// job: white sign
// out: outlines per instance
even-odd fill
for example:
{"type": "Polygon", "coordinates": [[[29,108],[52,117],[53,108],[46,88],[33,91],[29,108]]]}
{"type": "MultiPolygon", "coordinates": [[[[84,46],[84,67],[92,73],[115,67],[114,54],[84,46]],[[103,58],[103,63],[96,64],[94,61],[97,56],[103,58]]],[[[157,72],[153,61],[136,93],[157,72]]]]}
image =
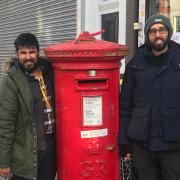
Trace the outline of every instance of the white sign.
{"type": "Polygon", "coordinates": [[[105,129],[93,130],[85,131],[81,131],[81,138],[92,138],[99,137],[103,137],[108,135],[108,132],[107,128],[105,129]]]}
{"type": "Polygon", "coordinates": [[[100,96],[86,96],[88,97],[83,97],[83,125],[86,126],[98,126],[102,125],[102,97],[100,96]]]}
{"type": "Polygon", "coordinates": [[[171,38],[171,40],[172,40],[180,44],[180,32],[174,32],[171,38]]]}

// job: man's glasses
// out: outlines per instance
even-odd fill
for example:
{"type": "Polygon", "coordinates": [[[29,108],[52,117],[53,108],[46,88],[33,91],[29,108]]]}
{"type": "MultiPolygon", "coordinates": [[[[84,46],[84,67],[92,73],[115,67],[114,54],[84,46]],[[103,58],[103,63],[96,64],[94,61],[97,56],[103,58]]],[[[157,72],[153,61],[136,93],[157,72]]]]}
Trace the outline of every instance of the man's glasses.
{"type": "Polygon", "coordinates": [[[162,27],[158,29],[150,29],[149,33],[151,36],[155,36],[157,33],[158,31],[160,34],[164,34],[167,33],[167,28],[163,27],[162,27]]]}

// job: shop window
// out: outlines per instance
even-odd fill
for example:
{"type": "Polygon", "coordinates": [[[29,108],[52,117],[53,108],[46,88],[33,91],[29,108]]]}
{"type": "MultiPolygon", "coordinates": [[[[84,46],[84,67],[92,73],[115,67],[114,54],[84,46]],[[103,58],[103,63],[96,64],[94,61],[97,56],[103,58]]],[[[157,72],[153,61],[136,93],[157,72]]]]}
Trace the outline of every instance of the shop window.
{"type": "Polygon", "coordinates": [[[170,1],[168,0],[159,0],[159,13],[165,15],[166,17],[170,17],[170,1]]]}
{"type": "Polygon", "coordinates": [[[168,17],[170,16],[170,0],[147,0],[146,3],[146,8],[147,10],[146,15],[146,19],[155,14],[162,14],[168,17]]]}
{"type": "Polygon", "coordinates": [[[176,32],[180,32],[180,16],[175,16],[173,20],[174,24],[173,22],[174,27],[173,25],[174,28],[175,33],[176,32]]]}
{"type": "Polygon", "coordinates": [[[164,15],[170,19],[173,29],[173,34],[172,39],[180,44],[180,5],[179,0],[146,0],[146,19],[153,15],[157,14],[161,14],[164,15]]]}
{"type": "Polygon", "coordinates": [[[146,3],[146,19],[155,14],[160,14],[164,15],[170,19],[174,29],[176,32],[180,32],[179,24],[180,20],[179,21],[180,13],[180,5],[179,0],[147,0],[146,3]]]}

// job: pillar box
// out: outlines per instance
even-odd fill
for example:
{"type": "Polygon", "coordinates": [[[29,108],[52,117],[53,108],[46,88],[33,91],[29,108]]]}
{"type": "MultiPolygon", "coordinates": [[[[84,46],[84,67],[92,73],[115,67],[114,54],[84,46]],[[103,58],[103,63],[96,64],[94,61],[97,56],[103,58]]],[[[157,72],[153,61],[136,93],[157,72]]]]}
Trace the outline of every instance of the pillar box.
{"type": "Polygon", "coordinates": [[[120,174],[117,139],[118,138],[119,116],[119,93],[120,87],[119,83],[120,75],[119,76],[120,61],[124,56],[128,54],[128,47],[106,41],[96,39],[93,37],[99,33],[90,34],[87,32],[83,32],[79,37],[74,40],[59,44],[56,44],[49,47],[45,48],[45,55],[52,60],[53,64],[55,80],[56,117],[57,156],[57,162],[58,168],[57,172],[58,180],[120,180],[120,174]]]}

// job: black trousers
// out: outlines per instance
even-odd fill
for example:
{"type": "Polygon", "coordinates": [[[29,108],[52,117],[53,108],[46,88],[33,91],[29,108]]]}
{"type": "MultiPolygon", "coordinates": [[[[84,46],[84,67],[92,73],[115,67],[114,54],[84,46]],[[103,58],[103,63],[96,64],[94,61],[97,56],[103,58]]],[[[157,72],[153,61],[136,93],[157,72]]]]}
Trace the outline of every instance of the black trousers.
{"type": "MultiPolygon", "coordinates": [[[[56,155],[55,148],[52,149],[48,151],[42,151],[38,152],[38,163],[37,180],[55,180],[56,170],[56,155]]],[[[28,179],[14,175],[13,175],[11,179],[12,180],[28,180],[28,179]]]]}
{"type": "Polygon", "coordinates": [[[180,152],[152,152],[138,144],[134,144],[133,147],[133,158],[135,170],[135,172],[137,175],[137,180],[180,180],[180,152]]]}

